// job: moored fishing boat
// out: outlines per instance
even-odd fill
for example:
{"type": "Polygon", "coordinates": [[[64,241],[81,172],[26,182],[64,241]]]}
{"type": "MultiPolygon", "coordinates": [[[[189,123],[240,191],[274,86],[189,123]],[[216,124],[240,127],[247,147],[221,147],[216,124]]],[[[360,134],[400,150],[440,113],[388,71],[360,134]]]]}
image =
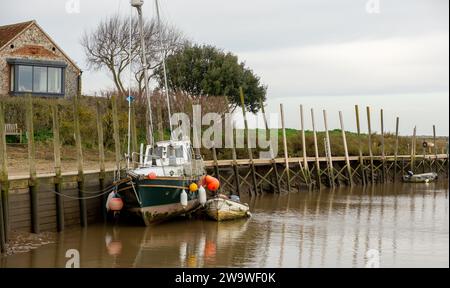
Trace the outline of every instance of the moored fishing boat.
{"type": "MultiPolygon", "coordinates": [[[[173,136],[172,130],[170,102],[167,81],[165,83],[165,90],[169,120],[170,140],[153,143],[152,110],[148,84],[145,80],[144,85],[147,102],[147,144],[144,154],[142,143],[138,163],[132,161],[136,152],[131,155],[130,144],[131,117],[129,116],[127,166],[125,174],[121,179],[117,188],[109,198],[107,207],[117,214],[115,209],[128,211],[141,217],[146,225],[160,222],[182,214],[186,214],[199,206],[206,203],[206,190],[200,183],[201,178],[205,173],[199,150],[198,148],[195,154],[189,138],[180,140],[173,136]],[[123,207],[116,202],[123,201],[123,207]]],[[[139,15],[142,61],[142,67],[145,79],[149,79],[146,57],[142,10],[143,0],[131,0],[131,5],[137,9],[139,15]]],[[[131,102],[133,98],[130,94],[127,99],[129,104],[129,113],[131,113],[131,102]]],[[[156,1],[156,6],[158,18],[158,28],[160,28],[158,1],[156,1]]],[[[165,59],[162,55],[162,64],[165,69],[165,59]]],[[[121,167],[117,167],[119,172],[121,167]]],[[[161,38],[161,30],[159,34],[161,38]]]]}
{"type": "Polygon", "coordinates": [[[219,194],[213,198],[209,199],[206,203],[205,208],[206,214],[211,218],[217,221],[232,220],[242,218],[250,217],[251,215],[248,204],[240,202],[239,197],[233,195],[230,200],[227,196],[219,194]]]}
{"type": "Polygon", "coordinates": [[[403,176],[403,181],[409,183],[428,183],[434,181],[438,178],[438,174],[433,172],[432,173],[414,174],[413,172],[409,171],[408,174],[403,176]]]}
{"type": "Polygon", "coordinates": [[[164,141],[156,143],[156,150],[148,146],[144,159],[139,164],[139,168],[127,170],[126,175],[129,181],[120,185],[117,191],[124,202],[124,210],[128,211],[141,217],[146,225],[160,222],[182,214],[188,213],[206,201],[206,192],[203,187],[197,188],[203,173],[203,169],[201,160],[192,159],[192,151],[189,140],[184,141],[164,141]],[[154,154],[151,152],[155,150],[154,154]]]}

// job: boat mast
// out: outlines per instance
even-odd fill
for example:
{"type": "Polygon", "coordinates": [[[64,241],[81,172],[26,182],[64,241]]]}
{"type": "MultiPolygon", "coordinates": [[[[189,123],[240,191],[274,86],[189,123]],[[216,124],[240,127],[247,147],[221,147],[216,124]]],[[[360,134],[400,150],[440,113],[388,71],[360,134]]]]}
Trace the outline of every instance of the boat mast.
{"type": "Polygon", "coordinates": [[[128,170],[130,166],[131,150],[131,103],[132,99],[131,95],[132,75],[132,54],[131,56],[132,50],[132,11],[133,7],[131,6],[130,5],[129,26],[129,48],[128,57],[129,73],[129,77],[128,98],[127,96],[128,104],[128,132],[127,155],[127,168],[128,170]]]}
{"type": "Polygon", "coordinates": [[[146,95],[147,101],[147,114],[149,122],[147,128],[147,139],[148,145],[154,146],[153,130],[152,115],[151,107],[150,94],[148,87],[148,79],[149,81],[148,72],[147,62],[146,55],[146,47],[145,42],[143,18],[142,13],[142,6],[145,2],[142,0],[131,0],[131,5],[137,9],[139,17],[140,34],[142,57],[142,63],[145,80],[144,78],[144,87],[146,95]]]}
{"type": "Polygon", "coordinates": [[[158,0],[155,0],[157,17],[158,24],[158,28],[160,47],[162,53],[162,57],[163,71],[164,77],[165,93],[167,105],[170,135],[170,140],[173,140],[172,124],[171,119],[171,111],[169,94],[168,85],[167,71],[166,68],[165,51],[162,38],[162,29],[160,15],[159,4],[158,0]]]}

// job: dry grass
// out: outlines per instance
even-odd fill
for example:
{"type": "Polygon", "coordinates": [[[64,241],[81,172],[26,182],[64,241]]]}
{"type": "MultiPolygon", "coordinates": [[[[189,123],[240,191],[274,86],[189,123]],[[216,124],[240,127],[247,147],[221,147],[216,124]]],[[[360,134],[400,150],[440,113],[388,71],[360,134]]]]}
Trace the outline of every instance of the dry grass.
{"type": "MultiPolygon", "coordinates": [[[[18,144],[8,144],[7,148],[8,162],[8,172],[10,176],[28,175],[29,168],[28,153],[28,145],[18,144]]],[[[38,143],[36,146],[36,158],[35,162],[37,173],[42,174],[50,173],[54,172],[53,146],[42,143],[38,143]]],[[[74,146],[66,146],[62,148],[61,155],[61,166],[63,172],[77,171],[76,150],[74,146]]],[[[94,149],[83,149],[83,166],[84,170],[94,170],[99,169],[98,151],[94,149]]],[[[114,168],[114,153],[107,151],[105,157],[106,168],[114,168]]]]}

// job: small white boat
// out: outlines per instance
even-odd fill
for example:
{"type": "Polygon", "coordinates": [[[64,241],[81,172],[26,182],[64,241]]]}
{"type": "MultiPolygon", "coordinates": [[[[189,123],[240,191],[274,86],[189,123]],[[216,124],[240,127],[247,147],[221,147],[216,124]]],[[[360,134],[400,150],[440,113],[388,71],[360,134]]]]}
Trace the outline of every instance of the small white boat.
{"type": "Polygon", "coordinates": [[[220,195],[208,200],[205,206],[207,215],[211,218],[217,221],[232,220],[242,218],[250,217],[251,215],[248,204],[239,202],[239,197],[233,195],[231,199],[224,195],[220,195]]]}
{"type": "Polygon", "coordinates": [[[403,176],[403,180],[404,182],[413,183],[428,183],[433,181],[437,179],[438,178],[438,174],[433,172],[433,173],[414,174],[413,172],[409,171],[408,174],[403,176]]]}

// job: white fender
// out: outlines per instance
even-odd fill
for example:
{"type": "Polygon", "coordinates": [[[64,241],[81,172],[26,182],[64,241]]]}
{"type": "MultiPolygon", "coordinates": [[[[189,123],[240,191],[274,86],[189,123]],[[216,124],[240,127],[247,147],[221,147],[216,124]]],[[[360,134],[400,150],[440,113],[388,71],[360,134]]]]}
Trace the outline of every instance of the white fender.
{"type": "Polygon", "coordinates": [[[188,204],[188,196],[185,190],[184,189],[180,195],[180,204],[184,207],[182,208],[186,208],[188,204]]]}
{"type": "Polygon", "coordinates": [[[113,190],[108,196],[106,202],[105,206],[106,205],[107,212],[108,211],[110,210],[109,205],[110,200],[114,197],[115,193],[113,190]]]}
{"type": "Polygon", "coordinates": [[[198,188],[198,194],[199,202],[201,205],[205,205],[207,201],[207,197],[205,188],[203,186],[200,186],[199,190],[198,188]]]}

